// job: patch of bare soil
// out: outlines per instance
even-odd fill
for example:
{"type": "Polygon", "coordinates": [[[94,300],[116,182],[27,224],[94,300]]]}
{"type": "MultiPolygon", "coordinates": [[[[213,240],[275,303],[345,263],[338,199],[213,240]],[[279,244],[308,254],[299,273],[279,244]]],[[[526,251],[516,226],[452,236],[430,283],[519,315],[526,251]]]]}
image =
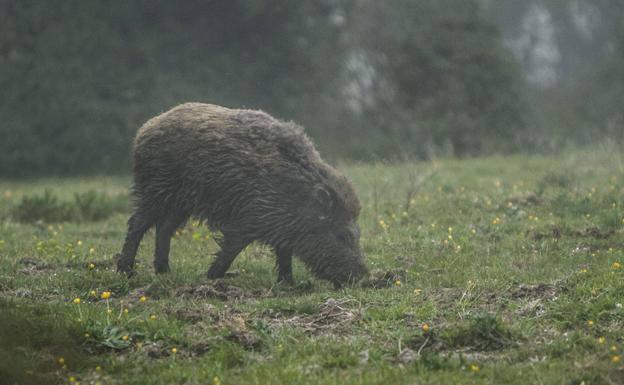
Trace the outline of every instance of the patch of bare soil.
{"type": "Polygon", "coordinates": [[[220,280],[213,284],[203,284],[183,286],[183,287],[177,289],[175,295],[184,298],[214,298],[226,301],[224,300],[240,299],[245,296],[245,292],[240,287],[234,286],[220,280]]]}
{"type": "Polygon", "coordinates": [[[554,226],[549,229],[545,231],[528,231],[527,234],[528,237],[536,241],[544,239],[560,239],[562,235],[562,230],[558,227],[554,226]]]}
{"type": "Polygon", "coordinates": [[[597,227],[588,227],[583,229],[578,229],[571,232],[571,235],[575,237],[591,237],[597,239],[606,239],[610,237],[615,234],[615,229],[603,230],[597,227]]]}
{"type": "Polygon", "coordinates": [[[18,271],[20,274],[29,275],[34,275],[43,274],[54,270],[53,266],[40,260],[33,258],[23,258],[18,261],[19,266],[21,266],[18,271]]]}
{"type": "Polygon", "coordinates": [[[507,199],[507,202],[511,203],[515,205],[521,205],[525,206],[530,205],[538,205],[543,203],[543,199],[535,193],[530,192],[525,195],[517,196],[513,196],[507,199]]]}
{"type": "Polygon", "coordinates": [[[237,286],[232,285],[224,280],[219,280],[213,283],[196,284],[183,286],[175,290],[174,295],[183,298],[215,298],[223,301],[232,300],[267,297],[272,294],[270,289],[245,290],[237,286]]]}
{"type": "Polygon", "coordinates": [[[510,294],[512,299],[518,299],[525,298],[534,299],[551,300],[556,298],[558,293],[557,286],[550,284],[541,283],[537,284],[529,285],[525,284],[521,284],[517,286],[510,289],[510,294]]]}
{"type": "Polygon", "coordinates": [[[270,327],[295,327],[314,334],[328,332],[339,332],[347,329],[353,323],[361,319],[361,310],[351,308],[355,305],[360,305],[357,301],[348,298],[338,299],[329,298],[324,303],[320,305],[318,313],[309,315],[297,315],[286,319],[276,318],[269,320],[270,327]]]}
{"type": "Polygon", "coordinates": [[[260,347],[260,342],[258,338],[253,334],[248,331],[244,330],[233,330],[226,338],[227,340],[232,341],[238,344],[244,348],[248,350],[252,350],[256,349],[260,347]]]}
{"type": "Polygon", "coordinates": [[[215,320],[219,318],[219,312],[217,308],[211,304],[204,304],[198,308],[180,308],[174,310],[170,313],[180,320],[194,323],[199,322],[205,320],[215,320]]]}
{"type": "Polygon", "coordinates": [[[145,353],[148,357],[156,359],[166,357],[170,355],[171,353],[170,349],[167,349],[163,341],[156,341],[154,342],[147,342],[141,345],[140,350],[145,353]]]}
{"type": "Polygon", "coordinates": [[[392,269],[394,270],[382,271],[375,271],[371,273],[371,276],[368,280],[364,281],[360,284],[362,287],[379,288],[385,288],[390,287],[394,285],[396,281],[402,281],[405,279],[406,273],[405,269],[392,269]]]}
{"type": "Polygon", "coordinates": [[[255,350],[260,347],[261,341],[254,332],[247,327],[246,319],[248,318],[248,314],[242,313],[228,308],[220,310],[211,304],[207,304],[202,307],[195,309],[179,309],[172,312],[179,318],[194,323],[185,329],[185,334],[192,343],[188,348],[191,353],[199,355],[207,352],[214,343],[216,341],[224,339],[238,344],[248,350],[255,350]],[[214,336],[215,332],[222,334],[219,336],[214,336]],[[226,334],[223,335],[224,330],[226,334]]]}

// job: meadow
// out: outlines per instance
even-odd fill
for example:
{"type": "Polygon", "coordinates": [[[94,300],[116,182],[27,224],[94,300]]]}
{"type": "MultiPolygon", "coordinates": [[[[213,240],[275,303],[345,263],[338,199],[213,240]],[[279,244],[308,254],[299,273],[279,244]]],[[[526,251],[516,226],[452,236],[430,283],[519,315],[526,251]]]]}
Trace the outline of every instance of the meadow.
{"type": "Polygon", "coordinates": [[[179,230],[171,244],[171,274],[155,275],[152,268],[153,232],[147,234],[138,253],[138,274],[131,278],[115,273],[112,259],[122,246],[129,209],[129,177],[99,177],[0,182],[0,383],[5,384],[452,384],[624,384],[624,159],[620,150],[607,147],[595,150],[567,152],[553,156],[516,156],[394,164],[344,164],[339,166],[352,180],[362,201],[361,242],[372,277],[352,287],[336,290],[329,284],[312,278],[300,263],[295,262],[295,286],[277,285],[272,250],[253,243],[236,259],[226,278],[215,282],[204,277],[217,246],[209,229],[192,221],[179,230]]]}

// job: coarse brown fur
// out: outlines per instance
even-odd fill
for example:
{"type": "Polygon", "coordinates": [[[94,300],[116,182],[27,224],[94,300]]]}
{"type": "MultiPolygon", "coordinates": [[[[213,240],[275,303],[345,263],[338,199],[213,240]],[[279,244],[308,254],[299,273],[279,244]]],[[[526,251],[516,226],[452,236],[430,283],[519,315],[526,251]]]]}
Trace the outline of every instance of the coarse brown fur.
{"type": "Polygon", "coordinates": [[[134,142],[134,185],[135,211],[128,222],[128,233],[121,253],[117,258],[118,271],[129,272],[133,270],[135,255],[143,234],[151,227],[156,226],[155,270],[162,273],[169,270],[168,258],[171,235],[191,217],[197,217],[222,234],[220,241],[221,249],[208,273],[209,278],[223,277],[235,257],[253,240],[273,246],[277,256],[278,280],[292,282],[291,256],[298,256],[315,275],[339,285],[367,274],[359,246],[359,232],[356,222],[361,206],[350,181],[322,160],[302,128],[290,122],[282,122],[261,111],[231,109],[209,104],[185,103],[151,119],[140,128],[134,142]]]}

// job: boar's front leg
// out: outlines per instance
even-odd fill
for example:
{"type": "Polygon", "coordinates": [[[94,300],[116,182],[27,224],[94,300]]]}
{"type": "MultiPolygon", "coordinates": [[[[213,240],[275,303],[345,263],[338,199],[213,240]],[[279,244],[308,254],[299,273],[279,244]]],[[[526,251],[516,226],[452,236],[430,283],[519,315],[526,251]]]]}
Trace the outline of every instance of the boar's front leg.
{"type": "Polygon", "coordinates": [[[290,285],[294,285],[294,281],[292,271],[292,251],[288,249],[282,248],[276,248],[277,263],[278,277],[278,283],[282,282],[290,285]]]}
{"type": "Polygon", "coordinates": [[[235,236],[229,236],[224,233],[222,238],[219,243],[221,247],[220,251],[216,253],[216,259],[211,266],[207,274],[208,278],[212,279],[224,277],[225,273],[228,269],[235,258],[250,242],[235,236]]]}

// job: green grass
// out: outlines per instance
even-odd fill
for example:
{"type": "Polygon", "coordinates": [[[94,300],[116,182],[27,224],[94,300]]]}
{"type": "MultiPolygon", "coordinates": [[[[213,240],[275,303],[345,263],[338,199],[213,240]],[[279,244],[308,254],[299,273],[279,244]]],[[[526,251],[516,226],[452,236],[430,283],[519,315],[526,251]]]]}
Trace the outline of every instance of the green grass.
{"type": "Polygon", "coordinates": [[[190,223],[172,240],[171,274],[155,276],[152,269],[153,235],[147,234],[138,255],[138,276],[129,279],[114,272],[112,258],[123,242],[127,215],[119,201],[126,194],[129,178],[99,178],[0,183],[0,377],[11,383],[68,383],[71,377],[82,384],[376,384],[525,383],[562,384],[622,383],[624,368],[620,360],[624,346],[624,268],[618,268],[624,261],[624,163],[621,153],[610,149],[548,157],[513,156],[466,160],[438,160],[429,163],[344,165],[340,168],[352,178],[362,201],[362,245],[374,276],[357,286],[336,291],[326,283],[313,279],[300,263],[295,264],[296,287],[275,285],[274,258],[269,248],[252,244],[236,259],[229,277],[217,282],[204,278],[217,246],[209,229],[190,223]],[[101,214],[103,206],[115,208],[97,222],[79,216],[76,222],[17,221],[25,197],[41,197],[47,189],[57,198],[54,204],[68,207],[76,203],[75,194],[97,194],[89,209],[101,214]],[[101,300],[102,291],[113,292],[109,300],[101,300]]]}

